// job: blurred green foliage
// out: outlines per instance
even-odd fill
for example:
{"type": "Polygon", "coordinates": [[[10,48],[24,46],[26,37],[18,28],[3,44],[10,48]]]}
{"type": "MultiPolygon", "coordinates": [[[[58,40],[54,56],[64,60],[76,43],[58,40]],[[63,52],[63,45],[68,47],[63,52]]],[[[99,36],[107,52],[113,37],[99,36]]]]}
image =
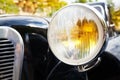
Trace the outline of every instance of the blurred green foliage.
{"type": "Polygon", "coordinates": [[[83,3],[90,2],[94,2],[99,0],[78,0],[76,2],[83,3]]]}
{"type": "Polygon", "coordinates": [[[44,11],[45,13],[45,9],[47,9],[46,12],[48,17],[49,16],[50,16],[59,9],[64,6],[68,4],[67,3],[63,1],[55,0],[18,0],[17,4],[16,2],[15,4],[14,0],[0,0],[0,10],[1,10],[7,14],[17,14],[21,11],[20,10],[23,12],[33,13],[31,14],[33,14],[37,12],[42,13],[44,11]]]}
{"type": "Polygon", "coordinates": [[[39,9],[40,7],[41,11],[44,11],[44,9],[48,9],[48,16],[50,16],[62,7],[66,5],[67,5],[67,3],[63,1],[55,0],[38,0],[39,2],[39,9]]]}
{"type": "Polygon", "coordinates": [[[14,0],[0,0],[0,9],[4,11],[6,13],[16,13],[16,15],[19,11],[18,7],[16,5],[13,1],[14,0]]]}
{"type": "MultiPolygon", "coordinates": [[[[18,3],[15,3],[14,0],[0,0],[0,10],[1,10],[7,14],[19,14],[20,10],[24,12],[32,13],[32,14],[36,13],[36,12],[41,14],[42,12],[46,12],[48,17],[49,16],[50,16],[54,13],[59,9],[64,6],[68,4],[64,1],[57,0],[18,0],[18,3]],[[32,3],[28,3],[26,2],[26,3],[24,1],[28,1],[32,3]],[[24,2],[22,3],[20,3],[20,1],[24,2]],[[34,3],[35,1],[35,5],[34,3]],[[29,4],[31,5],[28,5],[29,4]]],[[[109,5],[111,6],[110,10],[112,15],[112,19],[115,21],[118,15],[120,15],[120,9],[117,11],[114,10],[114,6],[116,5],[112,2],[114,0],[106,0],[109,5]]],[[[89,2],[98,1],[100,0],[76,0],[77,3],[84,3],[89,2]]]]}

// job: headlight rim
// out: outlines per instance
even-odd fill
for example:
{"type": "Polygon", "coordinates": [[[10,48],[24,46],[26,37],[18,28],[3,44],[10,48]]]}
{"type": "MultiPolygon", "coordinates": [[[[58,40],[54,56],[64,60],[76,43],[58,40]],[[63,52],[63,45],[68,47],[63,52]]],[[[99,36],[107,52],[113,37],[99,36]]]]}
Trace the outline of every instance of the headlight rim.
{"type": "MultiPolygon", "coordinates": [[[[94,58],[96,58],[99,54],[101,52],[102,47],[103,47],[106,40],[106,33],[107,33],[107,24],[105,22],[104,18],[102,16],[97,10],[91,7],[89,5],[86,5],[86,4],[81,4],[81,3],[74,3],[74,4],[71,4],[64,7],[59,10],[58,11],[52,18],[51,21],[53,21],[56,15],[62,10],[65,8],[69,7],[69,6],[81,6],[90,9],[92,12],[95,13],[96,16],[97,16],[97,18],[98,18],[101,24],[103,26],[101,27],[104,33],[103,32],[102,43],[99,50],[96,52],[96,55],[95,54],[94,57],[84,62],[82,62],[80,63],[78,59],[78,63],[76,62],[76,64],[73,62],[73,63],[67,63],[67,62],[65,62],[66,60],[65,61],[62,59],[62,60],[60,59],[60,57],[57,56],[53,48],[52,47],[49,39],[49,29],[51,25],[51,22],[48,28],[48,35],[47,36],[48,36],[48,42],[49,42],[49,45],[51,50],[55,56],[63,62],[70,65],[83,65],[88,63],[93,60],[94,58]]],[[[75,61],[76,61],[76,60],[75,61]]]]}

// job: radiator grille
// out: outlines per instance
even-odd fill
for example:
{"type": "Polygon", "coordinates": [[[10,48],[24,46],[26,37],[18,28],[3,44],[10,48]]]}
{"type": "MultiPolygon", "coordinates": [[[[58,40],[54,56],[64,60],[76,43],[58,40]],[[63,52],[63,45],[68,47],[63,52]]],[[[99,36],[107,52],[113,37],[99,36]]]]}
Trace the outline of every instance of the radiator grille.
{"type": "Polygon", "coordinates": [[[0,38],[0,80],[12,80],[13,76],[13,69],[14,61],[15,53],[14,55],[15,51],[14,44],[9,40],[5,38],[0,38]]]}

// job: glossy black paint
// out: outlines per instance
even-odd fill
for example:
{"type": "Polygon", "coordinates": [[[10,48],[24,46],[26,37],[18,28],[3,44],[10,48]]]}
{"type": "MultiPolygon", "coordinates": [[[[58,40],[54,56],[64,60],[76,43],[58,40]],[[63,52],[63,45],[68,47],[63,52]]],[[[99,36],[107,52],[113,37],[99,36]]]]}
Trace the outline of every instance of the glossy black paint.
{"type": "MultiPolygon", "coordinates": [[[[16,16],[4,16],[0,17],[0,26],[8,26],[13,28],[17,30],[21,35],[23,39],[25,47],[24,57],[23,68],[21,78],[23,80],[46,80],[49,74],[54,67],[59,61],[60,60],[56,59],[54,55],[52,55],[52,53],[49,48],[47,38],[47,31],[48,23],[49,23],[46,19],[42,18],[35,17],[31,16],[18,16],[14,15],[16,16]]],[[[58,66],[58,68],[60,71],[58,72],[57,68],[53,73],[49,78],[49,80],[67,79],[70,78],[67,73],[72,72],[76,74],[79,73],[77,70],[71,69],[75,67],[71,66],[70,66],[63,63],[60,63],[60,69],[58,66]],[[65,77],[61,77],[63,74],[67,76],[65,77]],[[55,75],[56,73],[57,75],[57,76],[55,75]],[[57,73],[56,71],[57,69],[57,73]]],[[[70,79],[78,79],[75,74],[73,78],[70,79]]],[[[80,79],[82,77],[78,75],[77,75],[80,79]]],[[[85,78],[83,76],[83,78],[82,80],[85,78]]]]}
{"type": "Polygon", "coordinates": [[[88,4],[98,10],[102,15],[105,20],[105,21],[109,21],[109,12],[107,4],[103,2],[94,2],[96,3],[90,2],[92,3],[88,3],[88,4]]]}
{"type": "Polygon", "coordinates": [[[6,16],[0,16],[0,27],[1,25],[8,26],[14,25],[18,26],[16,25],[21,26],[19,25],[23,26],[36,27],[43,28],[47,28],[48,26],[48,21],[44,18],[32,16],[28,16],[16,15],[10,15],[6,16]]]}
{"type": "Polygon", "coordinates": [[[16,16],[11,15],[13,16],[1,16],[0,19],[0,26],[8,26],[13,28],[17,30],[21,35],[24,41],[25,48],[24,57],[23,67],[21,76],[21,80],[86,80],[86,73],[88,77],[88,80],[119,80],[120,78],[120,63],[118,59],[112,55],[106,52],[104,52],[100,55],[101,57],[101,62],[95,67],[87,72],[83,72],[83,73],[77,71],[77,66],[73,66],[67,65],[59,61],[52,53],[49,47],[47,39],[47,27],[49,26],[49,22],[46,19],[37,17],[29,16],[16,16]],[[55,65],[57,67],[54,69],[55,65]],[[54,71],[51,70],[55,69],[54,70],[54,71]],[[53,74],[50,74],[51,73],[53,74]]]}

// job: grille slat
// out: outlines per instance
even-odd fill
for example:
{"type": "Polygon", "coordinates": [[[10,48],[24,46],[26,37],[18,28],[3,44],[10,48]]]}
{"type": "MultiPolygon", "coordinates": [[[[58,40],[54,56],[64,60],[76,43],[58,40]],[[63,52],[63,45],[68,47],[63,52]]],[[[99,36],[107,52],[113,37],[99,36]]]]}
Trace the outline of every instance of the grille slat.
{"type": "Polygon", "coordinates": [[[12,77],[7,77],[9,78],[1,79],[4,80],[12,80],[12,77]]]}
{"type": "Polygon", "coordinates": [[[4,47],[6,48],[0,48],[0,51],[7,50],[14,50],[14,47],[6,47],[8,48],[4,47]]]}
{"type": "Polygon", "coordinates": [[[12,62],[8,62],[10,63],[4,63],[0,64],[0,67],[8,65],[13,65],[15,63],[12,62]]]}
{"type": "Polygon", "coordinates": [[[0,38],[0,80],[12,80],[13,74],[13,69],[14,61],[15,57],[14,59],[15,55],[14,52],[15,54],[15,48],[13,43],[9,40],[5,38],[0,38]]]}
{"type": "Polygon", "coordinates": [[[8,73],[14,71],[12,70],[6,70],[4,71],[0,71],[0,74],[3,74],[8,73]]]}
{"type": "Polygon", "coordinates": [[[0,75],[0,78],[3,79],[13,76],[12,75],[11,73],[8,74],[6,74],[0,75]]]}
{"type": "Polygon", "coordinates": [[[0,56],[0,59],[3,58],[15,57],[14,56],[13,54],[10,55],[6,55],[0,56]]]}
{"type": "Polygon", "coordinates": [[[9,58],[11,59],[6,59],[0,60],[0,63],[9,62],[14,61],[14,58],[9,58]]]}
{"type": "Polygon", "coordinates": [[[10,41],[6,39],[4,40],[0,40],[0,43],[9,42],[10,42],[10,41]]]}
{"type": "Polygon", "coordinates": [[[13,43],[9,43],[11,44],[0,44],[0,48],[9,47],[13,47],[13,43]]]}
{"type": "Polygon", "coordinates": [[[13,67],[13,65],[10,66],[0,67],[0,71],[7,70],[8,69],[12,69],[13,67]]]}
{"type": "Polygon", "coordinates": [[[3,51],[5,52],[0,52],[0,54],[7,53],[14,53],[14,51],[3,51]]]}

